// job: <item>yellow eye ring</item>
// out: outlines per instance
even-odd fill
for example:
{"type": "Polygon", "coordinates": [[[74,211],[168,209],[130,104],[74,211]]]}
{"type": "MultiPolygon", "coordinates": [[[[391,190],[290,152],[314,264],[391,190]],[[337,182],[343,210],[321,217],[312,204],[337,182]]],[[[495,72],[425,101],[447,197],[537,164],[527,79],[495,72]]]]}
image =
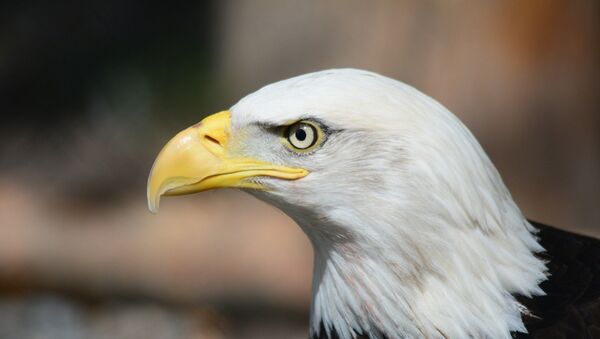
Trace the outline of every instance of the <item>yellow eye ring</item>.
{"type": "Polygon", "coordinates": [[[291,150],[296,152],[303,153],[309,152],[314,149],[322,143],[324,135],[323,131],[319,125],[310,121],[305,120],[303,121],[299,121],[290,125],[285,127],[283,133],[284,145],[291,150]]]}

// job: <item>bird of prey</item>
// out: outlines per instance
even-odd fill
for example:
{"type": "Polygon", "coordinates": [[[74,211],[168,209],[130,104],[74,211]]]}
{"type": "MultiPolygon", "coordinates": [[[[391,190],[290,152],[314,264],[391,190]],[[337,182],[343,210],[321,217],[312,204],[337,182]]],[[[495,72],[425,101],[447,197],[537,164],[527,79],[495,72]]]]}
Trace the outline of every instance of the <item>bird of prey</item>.
{"type": "Polygon", "coordinates": [[[336,69],[307,74],[271,84],[243,98],[228,110],[216,113],[177,134],[160,152],[151,171],[147,188],[149,209],[156,212],[161,196],[186,194],[217,188],[240,188],[280,209],[297,222],[313,244],[315,258],[310,323],[310,338],[589,338],[600,336],[600,241],[527,220],[513,200],[494,165],[469,130],[441,104],[407,84],[367,71],[351,69],[336,69]]]}

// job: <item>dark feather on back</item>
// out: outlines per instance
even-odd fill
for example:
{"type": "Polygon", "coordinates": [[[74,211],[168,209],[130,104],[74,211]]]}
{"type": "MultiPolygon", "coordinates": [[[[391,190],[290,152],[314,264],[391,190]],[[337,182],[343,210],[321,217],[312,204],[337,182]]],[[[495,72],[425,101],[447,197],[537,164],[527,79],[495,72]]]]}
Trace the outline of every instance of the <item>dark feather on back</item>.
{"type": "Polygon", "coordinates": [[[531,298],[519,298],[519,301],[529,309],[533,316],[524,316],[524,322],[530,334],[515,333],[514,338],[600,338],[600,240],[560,230],[534,221],[529,222],[539,230],[538,237],[541,244],[547,251],[539,255],[548,262],[549,278],[540,285],[547,295],[531,298]]]}

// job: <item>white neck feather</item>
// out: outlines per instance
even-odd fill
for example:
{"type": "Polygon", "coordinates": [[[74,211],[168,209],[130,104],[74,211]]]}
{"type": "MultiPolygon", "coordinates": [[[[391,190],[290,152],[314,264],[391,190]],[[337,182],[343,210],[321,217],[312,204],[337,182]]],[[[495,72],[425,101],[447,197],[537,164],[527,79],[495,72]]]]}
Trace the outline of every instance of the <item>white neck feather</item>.
{"type": "MultiPolygon", "coordinates": [[[[434,241],[426,248],[422,248],[423,253],[403,253],[399,251],[365,248],[360,244],[350,242],[333,246],[327,245],[329,241],[312,238],[315,246],[315,268],[311,322],[311,333],[317,333],[322,323],[326,331],[335,330],[342,339],[352,338],[357,334],[370,334],[374,339],[383,335],[388,338],[511,338],[510,331],[526,332],[520,317],[524,309],[511,294],[536,295],[542,293],[537,284],[544,279],[544,264],[533,256],[531,251],[521,238],[531,238],[524,225],[523,234],[484,234],[480,229],[466,229],[442,236],[443,241],[434,241]],[[419,263],[411,262],[413,255],[420,256],[419,263]]],[[[525,239],[531,244],[534,239],[525,239]]]]}

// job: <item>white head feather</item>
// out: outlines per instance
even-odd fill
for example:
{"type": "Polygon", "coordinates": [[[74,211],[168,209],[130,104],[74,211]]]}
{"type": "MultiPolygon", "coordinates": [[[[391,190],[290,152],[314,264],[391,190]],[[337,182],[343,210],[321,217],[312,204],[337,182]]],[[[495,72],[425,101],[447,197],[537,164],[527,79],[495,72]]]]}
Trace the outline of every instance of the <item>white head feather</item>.
{"type": "Polygon", "coordinates": [[[406,84],[366,71],[343,69],[308,74],[269,85],[244,98],[231,109],[233,131],[244,131],[236,149],[265,160],[306,168],[312,173],[296,182],[265,178],[259,179],[273,188],[270,192],[251,192],[282,209],[300,225],[312,242],[315,252],[311,330],[315,334],[322,324],[327,332],[334,330],[344,339],[360,333],[393,338],[511,338],[510,331],[525,331],[521,318],[524,309],[514,298],[513,293],[527,296],[543,294],[538,286],[545,278],[546,266],[533,254],[542,250],[532,233],[533,229],[514,202],[495,168],[471,133],[456,117],[436,101],[406,84]],[[304,118],[317,119],[334,131],[320,148],[308,155],[295,155],[277,148],[282,146],[267,139],[257,143],[259,125],[280,125],[304,118]]]}

